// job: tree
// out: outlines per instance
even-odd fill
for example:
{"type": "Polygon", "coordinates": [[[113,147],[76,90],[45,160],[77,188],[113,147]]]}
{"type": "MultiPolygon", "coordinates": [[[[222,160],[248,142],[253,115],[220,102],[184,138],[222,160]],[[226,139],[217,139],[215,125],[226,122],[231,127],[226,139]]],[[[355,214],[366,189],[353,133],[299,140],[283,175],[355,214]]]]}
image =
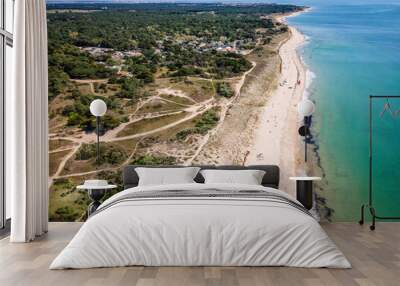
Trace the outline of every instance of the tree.
{"type": "Polygon", "coordinates": [[[68,114],[68,119],[67,124],[68,126],[79,125],[82,119],[82,117],[78,114],[76,112],[72,112],[68,114]]]}
{"type": "Polygon", "coordinates": [[[117,81],[120,85],[121,86],[121,90],[116,94],[116,96],[121,98],[136,99],[138,96],[141,85],[140,81],[134,78],[131,78],[125,77],[123,78],[122,78],[117,81]]]}
{"type": "Polygon", "coordinates": [[[227,83],[223,82],[218,82],[216,85],[216,91],[218,95],[228,98],[232,97],[234,94],[234,93],[231,89],[227,83]]]}
{"type": "Polygon", "coordinates": [[[53,66],[49,66],[48,75],[48,80],[49,84],[48,85],[49,99],[53,99],[54,98],[58,95],[62,93],[67,85],[69,78],[68,74],[67,74],[58,68],[53,66]]]}

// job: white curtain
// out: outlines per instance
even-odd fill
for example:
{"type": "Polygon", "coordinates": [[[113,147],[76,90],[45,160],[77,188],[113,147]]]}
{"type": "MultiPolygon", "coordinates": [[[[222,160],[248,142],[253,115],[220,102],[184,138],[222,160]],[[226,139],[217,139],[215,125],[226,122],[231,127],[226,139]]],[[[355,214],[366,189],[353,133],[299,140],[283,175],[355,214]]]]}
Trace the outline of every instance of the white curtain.
{"type": "Polygon", "coordinates": [[[6,132],[7,136],[6,145],[6,163],[7,169],[6,186],[11,188],[11,231],[10,242],[26,242],[30,241],[46,232],[48,228],[48,119],[48,87],[47,58],[47,28],[45,0],[17,0],[15,4],[14,57],[15,62],[13,79],[14,93],[6,104],[9,108],[6,113],[6,132]]]}

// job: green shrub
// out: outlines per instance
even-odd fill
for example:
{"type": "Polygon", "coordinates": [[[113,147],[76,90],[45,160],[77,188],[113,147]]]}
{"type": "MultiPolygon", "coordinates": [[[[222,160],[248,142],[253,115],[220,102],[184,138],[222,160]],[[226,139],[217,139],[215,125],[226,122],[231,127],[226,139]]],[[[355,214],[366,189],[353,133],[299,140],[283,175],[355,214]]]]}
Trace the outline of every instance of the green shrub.
{"type": "Polygon", "coordinates": [[[228,84],[224,82],[218,82],[216,85],[216,90],[217,94],[223,97],[229,98],[233,96],[234,94],[234,93],[228,84]]]}
{"type": "MultiPolygon", "coordinates": [[[[80,95],[78,92],[76,99],[74,94],[74,102],[72,105],[68,105],[64,107],[61,113],[62,115],[67,117],[67,126],[79,126],[83,130],[88,132],[92,132],[96,127],[96,120],[94,116],[90,113],[90,103],[95,99],[101,97],[90,95],[80,95]]],[[[120,120],[108,114],[107,114],[101,118],[101,127],[103,132],[117,127],[120,123],[120,120]]],[[[114,110],[120,107],[116,99],[116,98],[109,97],[111,98],[100,98],[105,101],[107,106],[110,110],[114,110]]]]}
{"type": "Polygon", "coordinates": [[[185,140],[189,135],[194,134],[205,134],[216,126],[219,120],[219,117],[215,110],[210,110],[205,112],[201,117],[196,123],[194,128],[190,128],[179,131],[176,135],[176,139],[181,140],[185,140]]]}
{"type": "Polygon", "coordinates": [[[180,131],[176,134],[176,138],[179,140],[183,140],[182,141],[186,139],[189,135],[194,134],[196,133],[196,129],[194,128],[188,128],[190,129],[185,129],[180,131]]]}
{"type": "Polygon", "coordinates": [[[72,189],[74,186],[73,182],[70,179],[66,178],[62,178],[54,180],[53,185],[52,185],[55,190],[65,190],[72,189]]]}
{"type": "Polygon", "coordinates": [[[120,84],[121,90],[115,95],[120,98],[125,98],[135,100],[137,99],[140,93],[140,89],[142,86],[142,82],[141,84],[140,80],[133,78],[124,77],[114,80],[114,79],[111,81],[120,84]]]}
{"type": "Polygon", "coordinates": [[[120,120],[115,117],[114,117],[110,115],[105,115],[104,117],[103,115],[102,121],[101,121],[103,129],[108,130],[113,129],[119,126],[120,122],[120,120]]]}
{"type": "Polygon", "coordinates": [[[75,221],[80,217],[80,213],[74,210],[72,207],[68,206],[64,206],[59,208],[55,211],[55,217],[52,218],[52,220],[61,221],[75,221]]]}
{"type": "MultiPolygon", "coordinates": [[[[121,149],[113,145],[108,145],[100,144],[100,164],[104,164],[106,163],[112,165],[122,163],[126,156],[125,152],[121,149]]],[[[82,144],[82,145],[77,152],[75,156],[75,160],[96,160],[96,144],[82,144]]]]}
{"type": "Polygon", "coordinates": [[[172,165],[176,163],[176,158],[171,156],[157,156],[149,154],[147,154],[142,156],[141,156],[133,161],[132,164],[137,165],[172,165]]]}
{"type": "Polygon", "coordinates": [[[207,110],[197,122],[195,126],[196,130],[197,133],[204,134],[208,132],[210,130],[214,128],[217,124],[219,120],[219,117],[215,110],[207,110]]]}

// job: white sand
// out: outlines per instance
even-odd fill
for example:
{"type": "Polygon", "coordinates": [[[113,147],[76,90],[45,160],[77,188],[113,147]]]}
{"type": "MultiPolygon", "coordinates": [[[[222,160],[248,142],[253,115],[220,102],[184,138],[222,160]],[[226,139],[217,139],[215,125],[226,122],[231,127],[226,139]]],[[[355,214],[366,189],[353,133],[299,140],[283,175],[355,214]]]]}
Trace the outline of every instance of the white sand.
{"type": "MultiPolygon", "coordinates": [[[[306,77],[306,70],[296,50],[305,42],[305,37],[293,27],[289,27],[291,32],[291,36],[280,48],[279,53],[282,60],[282,68],[278,83],[276,90],[272,91],[269,99],[260,118],[259,125],[255,132],[255,137],[254,142],[246,161],[246,165],[255,164],[275,164],[280,166],[281,170],[281,177],[280,188],[290,194],[294,196],[295,188],[294,182],[289,180],[290,176],[296,175],[304,173],[302,163],[302,152],[303,144],[300,137],[297,132],[301,122],[297,112],[297,104],[302,98],[305,91],[306,77]]],[[[284,21],[286,17],[282,16],[278,20],[284,21]]]]}

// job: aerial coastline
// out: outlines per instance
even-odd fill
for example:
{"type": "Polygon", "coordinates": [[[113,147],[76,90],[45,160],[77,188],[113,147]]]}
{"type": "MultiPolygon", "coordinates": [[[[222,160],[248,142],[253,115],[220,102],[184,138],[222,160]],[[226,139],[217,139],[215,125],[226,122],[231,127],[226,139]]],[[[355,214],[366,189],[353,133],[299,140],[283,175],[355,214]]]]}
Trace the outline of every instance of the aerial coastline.
{"type": "MultiPolygon", "coordinates": [[[[295,184],[288,177],[305,173],[323,177],[322,181],[314,186],[320,216],[334,220],[358,219],[360,209],[353,207],[364,202],[368,180],[364,179],[367,173],[368,125],[366,103],[371,92],[399,94],[398,41],[399,7],[392,5],[341,5],[314,2],[313,13],[305,13],[311,9],[287,4],[203,4],[179,5],[170,3],[158,4],[85,4],[77,3],[48,4],[49,74],[50,216],[52,220],[79,220],[88,202],[86,194],[73,191],[75,186],[90,178],[101,177],[120,186],[121,170],[126,164],[154,165],[229,164],[245,165],[256,164],[278,164],[281,168],[281,188],[293,195],[295,184]],[[313,117],[313,138],[309,148],[309,164],[304,164],[304,144],[297,131],[302,122],[296,107],[301,98],[309,96],[316,100],[316,111],[313,117]],[[95,121],[87,108],[94,98],[102,98],[110,109],[102,120],[104,133],[101,138],[102,164],[97,168],[95,146],[95,121]],[[318,75],[316,81],[308,67],[318,75]],[[94,24],[86,30],[88,21],[94,24]],[[306,46],[297,52],[307,42],[306,46]]],[[[389,177],[381,176],[375,179],[380,188],[376,200],[388,210],[397,210],[396,199],[388,203],[387,194],[398,198],[397,185],[391,172],[389,177]]],[[[380,155],[393,150],[399,143],[392,140],[379,149],[380,155]]]]}
{"type": "MultiPolygon", "coordinates": [[[[290,50],[296,48],[300,38],[293,36],[294,32],[283,21],[282,17],[304,9],[298,6],[265,4],[236,6],[195,4],[195,8],[169,4],[151,5],[147,4],[111,5],[104,12],[99,4],[75,5],[48,6],[49,32],[49,99],[50,215],[52,220],[80,220],[87,201],[85,194],[70,191],[84,180],[100,176],[118,184],[121,170],[127,164],[153,165],[232,164],[240,165],[249,164],[254,153],[258,161],[258,154],[268,149],[274,150],[272,154],[286,151],[277,149],[269,138],[264,142],[256,143],[267,130],[264,125],[265,117],[280,87],[285,85],[284,97],[288,94],[289,87],[281,75],[286,76],[290,50]],[[106,116],[102,119],[103,133],[101,137],[101,165],[97,166],[95,158],[95,136],[93,119],[88,109],[88,103],[96,98],[104,100],[109,108],[106,116]],[[95,24],[91,30],[83,30],[79,28],[89,20],[95,24]],[[123,30],[117,29],[122,23],[127,27],[123,30]]],[[[298,102],[278,106],[277,113],[289,114],[288,108],[298,102]]],[[[285,133],[281,131],[273,135],[280,139],[285,133]]],[[[291,174],[290,164],[283,173],[291,174]]],[[[278,162],[266,157],[269,164],[278,162]]],[[[297,132],[291,132],[295,143],[297,132]]],[[[288,152],[293,153],[294,142],[288,152]]],[[[298,72],[293,68],[294,79],[298,72]]],[[[295,117],[293,131],[297,127],[295,117]]]]}

